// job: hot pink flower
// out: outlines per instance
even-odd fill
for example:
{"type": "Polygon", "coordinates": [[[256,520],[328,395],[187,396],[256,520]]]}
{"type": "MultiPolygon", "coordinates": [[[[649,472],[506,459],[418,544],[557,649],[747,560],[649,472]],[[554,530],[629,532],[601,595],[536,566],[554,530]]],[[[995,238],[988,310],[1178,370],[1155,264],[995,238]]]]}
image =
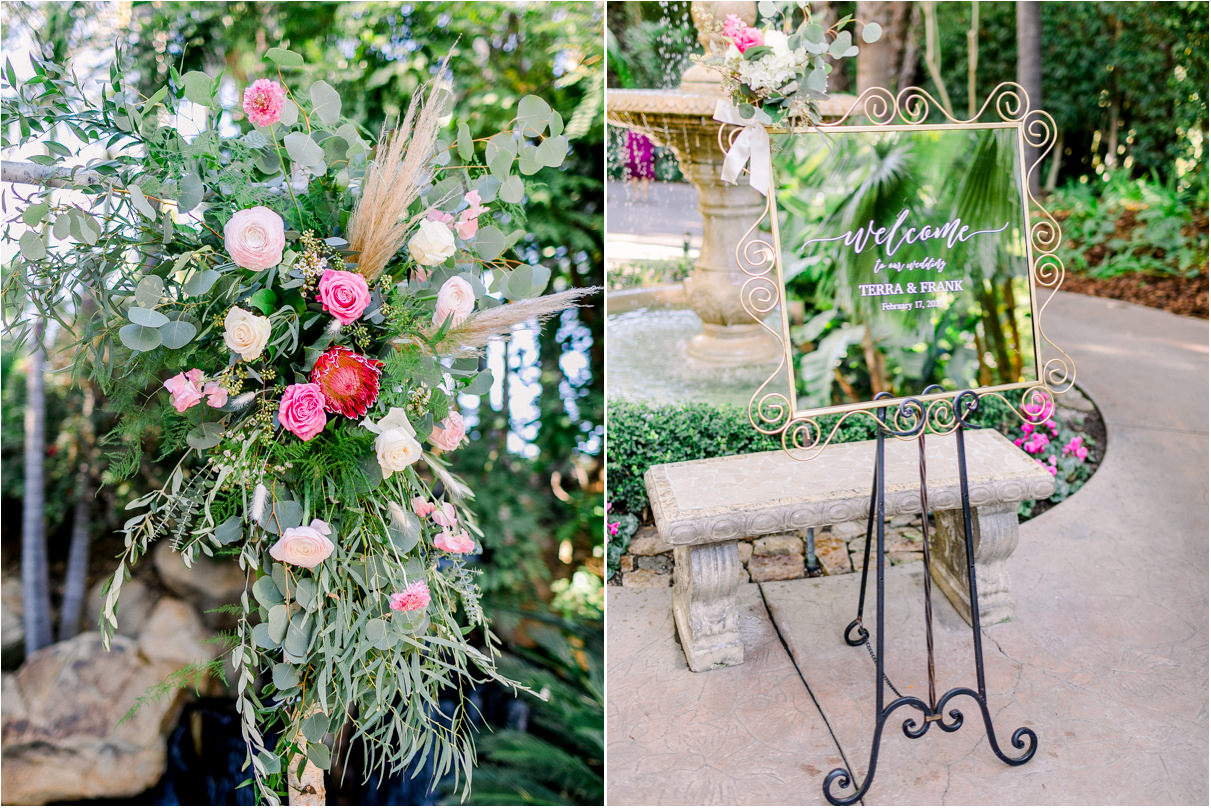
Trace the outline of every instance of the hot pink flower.
{"type": "Polygon", "coordinates": [[[257,126],[269,126],[277,122],[281,116],[286,98],[285,89],[277,83],[267,79],[259,79],[246,89],[243,98],[243,109],[252,123],[257,126]]]}
{"type": "Polygon", "coordinates": [[[751,47],[764,45],[763,35],[759,29],[750,27],[746,27],[731,37],[733,42],[742,55],[746,51],[751,47]]]}
{"type": "Polygon", "coordinates": [[[223,407],[228,402],[228,392],[222,385],[217,382],[212,381],[205,384],[202,389],[202,393],[207,396],[207,404],[212,407],[217,408],[223,407]]]}
{"type": "Polygon", "coordinates": [[[304,441],[308,441],[320,433],[326,425],[325,402],[324,394],[318,384],[310,383],[290,385],[285,389],[279,407],[279,421],[283,427],[304,441]]]}
{"type": "Polygon", "coordinates": [[[424,518],[433,513],[437,506],[423,497],[419,496],[412,499],[411,504],[414,511],[419,518],[424,518]]]}
{"type": "Polygon", "coordinates": [[[734,38],[740,31],[747,27],[741,18],[735,14],[728,14],[725,19],[722,31],[724,35],[730,38],[734,38]]]}
{"type": "Polygon", "coordinates": [[[401,592],[397,592],[390,595],[390,608],[395,611],[416,611],[425,609],[431,601],[430,591],[425,581],[416,581],[408,586],[401,592]]]}
{"type": "Polygon", "coordinates": [[[362,275],[342,270],[326,269],[319,280],[317,299],[323,304],[323,308],[343,324],[348,325],[362,316],[370,301],[370,294],[367,281],[362,275]]]}
{"type": "Polygon", "coordinates": [[[164,382],[163,386],[169,391],[172,397],[172,404],[179,414],[202,401],[203,393],[198,387],[203,375],[201,371],[196,368],[185,373],[180,373],[164,382]]]}
{"type": "Polygon", "coordinates": [[[432,518],[435,524],[447,528],[452,528],[456,526],[457,522],[457,515],[453,504],[449,503],[444,503],[439,507],[432,510],[432,518]]]}
{"type": "Polygon", "coordinates": [[[1034,430],[1034,424],[1028,423],[1024,423],[1021,427],[1021,431],[1025,434],[1030,435],[1034,430]]]}
{"type": "Polygon", "coordinates": [[[452,451],[458,448],[465,435],[465,426],[460,413],[456,410],[452,410],[448,416],[435,426],[429,437],[429,442],[435,447],[444,451],[452,451]]]}
{"type": "Polygon", "coordinates": [[[434,545],[437,549],[456,554],[464,554],[473,552],[475,545],[473,541],[465,529],[457,534],[452,534],[447,530],[443,530],[434,541],[434,545]]]}
{"type": "Polygon", "coordinates": [[[1050,440],[1044,432],[1034,432],[1030,439],[1025,445],[1026,451],[1033,454],[1037,454],[1050,443],[1050,440]]]}
{"type": "Polygon", "coordinates": [[[607,522],[607,527],[611,536],[616,536],[621,524],[620,522],[615,522],[611,523],[607,522]]]}

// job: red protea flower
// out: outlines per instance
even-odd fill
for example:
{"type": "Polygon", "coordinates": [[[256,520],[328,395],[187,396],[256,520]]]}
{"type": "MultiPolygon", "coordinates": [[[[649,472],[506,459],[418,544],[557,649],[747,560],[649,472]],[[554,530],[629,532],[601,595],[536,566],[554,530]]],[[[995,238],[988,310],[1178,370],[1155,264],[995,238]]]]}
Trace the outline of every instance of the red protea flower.
{"type": "Polygon", "coordinates": [[[382,362],[359,354],[348,348],[339,346],[329,349],[317,359],[310,376],[311,382],[319,385],[325,400],[325,409],[351,418],[362,417],[376,400],[379,393],[382,362]]]}

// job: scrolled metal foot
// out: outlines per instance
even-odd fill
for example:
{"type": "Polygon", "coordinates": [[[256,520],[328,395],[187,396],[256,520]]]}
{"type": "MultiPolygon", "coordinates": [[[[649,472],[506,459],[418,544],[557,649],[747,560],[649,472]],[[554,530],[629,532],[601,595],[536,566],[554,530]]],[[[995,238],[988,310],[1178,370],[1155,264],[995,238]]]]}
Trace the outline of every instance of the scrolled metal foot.
{"type": "MultiPolygon", "coordinates": [[[[1011,744],[1013,748],[1026,751],[1016,757],[1010,757],[1003,752],[997,740],[990,713],[985,700],[976,692],[968,688],[956,688],[947,692],[940,701],[938,706],[939,712],[947,702],[957,696],[968,696],[976,702],[980,709],[990,747],[996,756],[1007,765],[1016,766],[1024,764],[1032,758],[1037,750],[1038,740],[1036,733],[1030,728],[1020,727],[1011,735],[1011,744]]],[[[948,731],[954,731],[962,722],[962,714],[957,710],[952,709],[950,713],[951,717],[957,717],[952,729],[947,729],[947,724],[942,727],[948,731]]]]}
{"type": "Polygon", "coordinates": [[[869,633],[862,625],[860,619],[854,619],[846,628],[844,632],[844,638],[847,645],[855,647],[862,645],[869,638],[869,633]],[[851,632],[856,628],[859,633],[855,636],[851,636],[851,632]]]}
{"type": "Polygon", "coordinates": [[[859,801],[869,788],[872,778],[869,773],[862,787],[853,794],[847,797],[837,796],[831,791],[835,783],[840,791],[849,788],[852,780],[852,775],[843,767],[839,767],[830,771],[823,782],[823,794],[829,803],[836,806],[846,806],[851,805],[859,801]]]}

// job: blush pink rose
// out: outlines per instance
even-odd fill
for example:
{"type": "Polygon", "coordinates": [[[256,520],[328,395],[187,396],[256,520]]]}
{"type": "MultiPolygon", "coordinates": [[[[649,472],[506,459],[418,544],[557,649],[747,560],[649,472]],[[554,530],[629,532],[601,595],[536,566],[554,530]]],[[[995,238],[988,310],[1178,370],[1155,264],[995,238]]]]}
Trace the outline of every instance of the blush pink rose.
{"type": "Polygon", "coordinates": [[[278,541],[269,550],[271,556],[276,560],[283,563],[312,569],[330,556],[334,550],[334,545],[328,537],[331,532],[330,525],[319,519],[314,519],[309,526],[303,526],[285,529],[278,541]]]}
{"type": "Polygon", "coordinates": [[[451,327],[455,327],[462,324],[469,316],[475,305],[475,292],[470,283],[461,277],[454,277],[447,280],[442,286],[438,292],[433,322],[435,326],[440,326],[448,320],[451,327]]]}
{"type": "Polygon", "coordinates": [[[282,426],[302,440],[307,441],[319,434],[325,427],[327,419],[325,412],[325,398],[319,385],[314,383],[292,384],[285,389],[279,407],[278,417],[282,426]]]}
{"type": "Polygon", "coordinates": [[[437,549],[456,554],[465,554],[475,551],[475,542],[470,538],[468,533],[464,530],[452,535],[448,530],[444,530],[434,539],[434,545],[437,549]]]}
{"type": "Polygon", "coordinates": [[[413,510],[419,518],[424,518],[433,513],[437,506],[423,497],[419,496],[411,499],[411,505],[413,510]]]}
{"type": "Polygon", "coordinates": [[[444,451],[452,451],[458,448],[465,436],[465,425],[460,413],[455,409],[437,425],[435,425],[429,437],[429,442],[435,447],[444,451]]]}
{"type": "Polygon", "coordinates": [[[443,503],[440,507],[434,508],[432,512],[432,518],[434,523],[445,528],[451,528],[457,525],[457,517],[455,508],[452,503],[443,503]]]}
{"type": "Polygon", "coordinates": [[[389,602],[390,608],[395,611],[416,611],[425,609],[431,601],[430,591],[425,581],[416,581],[402,591],[391,594],[389,602]]]}
{"type": "Polygon", "coordinates": [[[217,382],[212,381],[205,384],[202,389],[202,393],[207,396],[207,403],[210,407],[219,408],[225,406],[228,400],[228,391],[222,385],[217,382]]]}
{"type": "Polygon", "coordinates": [[[742,54],[751,47],[764,45],[762,32],[758,29],[750,27],[746,27],[731,36],[733,42],[742,54]]]}
{"type": "Polygon", "coordinates": [[[163,386],[168,390],[172,397],[172,405],[180,413],[199,403],[203,397],[203,393],[199,388],[203,375],[199,369],[194,369],[184,373],[180,373],[164,382],[163,386]]]}
{"type": "Polygon", "coordinates": [[[280,264],[285,244],[283,219],[275,211],[263,206],[256,206],[249,209],[236,212],[224,227],[224,244],[226,250],[236,264],[246,269],[257,270],[267,269],[280,264]]]}
{"type": "Polygon", "coordinates": [[[323,304],[324,309],[346,326],[361,317],[370,302],[370,293],[366,279],[361,275],[349,271],[326,269],[319,282],[317,299],[323,304]]]}
{"type": "Polygon", "coordinates": [[[268,79],[259,79],[245,90],[242,107],[251,122],[257,126],[269,126],[277,122],[281,118],[286,98],[286,91],[282,86],[268,79]]]}

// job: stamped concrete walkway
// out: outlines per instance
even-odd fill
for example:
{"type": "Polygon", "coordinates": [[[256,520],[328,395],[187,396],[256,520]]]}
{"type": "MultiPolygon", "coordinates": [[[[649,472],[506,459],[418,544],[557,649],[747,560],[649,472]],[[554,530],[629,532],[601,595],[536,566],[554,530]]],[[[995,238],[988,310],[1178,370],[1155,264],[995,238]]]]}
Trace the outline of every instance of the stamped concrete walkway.
{"type": "MultiPolygon", "coordinates": [[[[884,732],[877,773],[866,804],[1208,804],[1208,324],[1142,307],[1063,293],[1046,309],[1046,332],[1076,359],[1079,383],[1101,409],[1109,432],[1105,461],[1087,485],[1067,502],[1022,526],[1020,545],[1010,563],[1017,612],[1012,622],[984,628],[987,685],[998,740],[1006,750],[1014,728],[1027,725],[1039,734],[1040,750],[1024,767],[1005,767],[989,750],[978,709],[968,698],[953,701],[967,719],[952,735],[935,730],[911,742],[899,730],[910,709],[894,713],[884,732]]],[[[701,674],[689,672],[674,635],[669,591],[609,589],[607,799],[613,805],[824,804],[821,788],[825,773],[846,761],[859,779],[866,774],[873,719],[873,664],[864,649],[845,646],[840,634],[854,614],[859,575],[743,586],[745,665],[701,674]]],[[[888,672],[902,692],[926,695],[920,567],[919,563],[888,570],[888,672]]],[[[939,690],[974,685],[970,631],[943,597],[934,597],[939,690]]]]}

